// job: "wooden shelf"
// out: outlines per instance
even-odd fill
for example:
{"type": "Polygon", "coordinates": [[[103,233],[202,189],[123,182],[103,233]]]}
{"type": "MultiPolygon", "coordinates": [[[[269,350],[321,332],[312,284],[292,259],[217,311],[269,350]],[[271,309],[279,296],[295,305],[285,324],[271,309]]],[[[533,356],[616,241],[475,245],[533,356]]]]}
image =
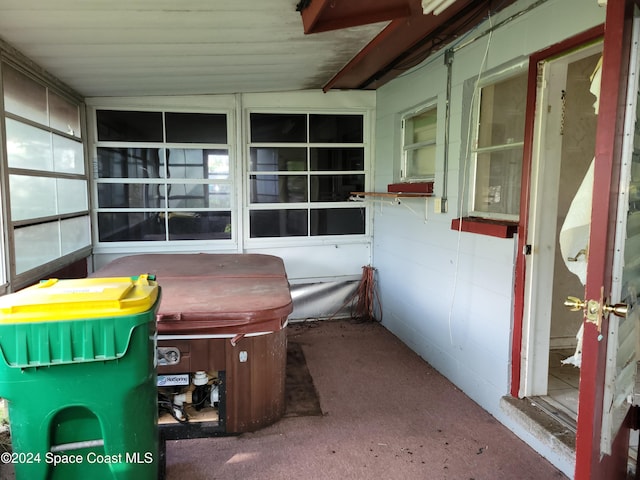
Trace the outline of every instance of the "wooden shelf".
{"type": "Polygon", "coordinates": [[[404,192],[350,192],[351,195],[364,197],[368,196],[377,197],[400,198],[412,198],[410,197],[419,198],[429,197],[433,196],[433,193],[426,193],[404,192]]]}

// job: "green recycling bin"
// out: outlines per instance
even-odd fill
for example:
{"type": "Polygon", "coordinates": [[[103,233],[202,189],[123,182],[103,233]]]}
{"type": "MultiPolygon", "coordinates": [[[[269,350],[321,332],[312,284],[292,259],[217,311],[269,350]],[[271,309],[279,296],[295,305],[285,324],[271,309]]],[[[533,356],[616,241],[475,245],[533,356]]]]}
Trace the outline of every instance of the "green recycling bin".
{"type": "Polygon", "coordinates": [[[156,340],[156,312],[160,299],[160,288],[151,276],[141,275],[136,277],[65,280],[51,279],[0,298],[0,396],[6,400],[8,407],[13,453],[2,455],[0,462],[14,464],[17,480],[82,479],[157,479],[159,464],[155,354],[156,340]]]}

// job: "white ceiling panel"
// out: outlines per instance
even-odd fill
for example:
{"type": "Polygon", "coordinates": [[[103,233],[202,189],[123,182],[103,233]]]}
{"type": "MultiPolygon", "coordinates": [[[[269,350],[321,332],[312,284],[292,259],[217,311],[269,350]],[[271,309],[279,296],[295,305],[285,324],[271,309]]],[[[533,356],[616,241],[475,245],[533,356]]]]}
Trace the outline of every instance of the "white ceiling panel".
{"type": "Polygon", "coordinates": [[[85,0],[0,0],[0,38],[84,96],[171,95],[283,91],[321,88],[356,54],[384,28],[384,23],[308,35],[304,34],[300,14],[296,10],[297,0],[85,0]]]}

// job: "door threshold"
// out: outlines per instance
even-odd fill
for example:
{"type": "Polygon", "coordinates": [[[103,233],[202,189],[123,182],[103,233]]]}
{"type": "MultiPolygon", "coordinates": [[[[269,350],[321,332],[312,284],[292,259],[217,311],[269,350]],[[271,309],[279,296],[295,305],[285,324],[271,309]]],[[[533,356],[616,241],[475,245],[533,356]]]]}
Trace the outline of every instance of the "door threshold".
{"type": "Polygon", "coordinates": [[[509,396],[504,396],[501,401],[501,405],[504,411],[508,413],[540,441],[549,445],[568,459],[573,458],[575,462],[576,426],[575,420],[571,421],[567,414],[561,411],[548,402],[546,398],[540,397],[524,398],[520,399],[509,396]]]}
{"type": "Polygon", "coordinates": [[[531,403],[532,402],[549,416],[557,421],[575,434],[577,430],[577,425],[576,414],[560,403],[549,396],[535,396],[530,398],[531,403]]]}

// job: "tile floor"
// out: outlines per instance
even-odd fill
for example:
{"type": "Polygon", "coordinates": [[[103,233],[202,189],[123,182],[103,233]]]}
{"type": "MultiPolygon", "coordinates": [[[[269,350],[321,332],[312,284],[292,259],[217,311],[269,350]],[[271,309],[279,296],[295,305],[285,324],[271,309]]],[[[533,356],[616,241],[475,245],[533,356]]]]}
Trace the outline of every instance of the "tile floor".
{"type": "MultiPolygon", "coordinates": [[[[575,427],[577,419],[579,378],[580,369],[572,365],[565,365],[560,362],[571,355],[575,352],[567,350],[551,350],[549,359],[548,396],[542,398],[542,401],[547,403],[547,410],[551,415],[561,419],[565,424],[575,432],[575,427]]],[[[629,463],[631,468],[635,468],[637,459],[640,440],[638,433],[632,431],[630,438],[629,463]]]]}
{"type": "Polygon", "coordinates": [[[562,411],[569,421],[573,423],[577,420],[578,395],[579,379],[580,369],[572,365],[565,365],[560,362],[571,355],[575,352],[568,350],[551,350],[549,357],[549,368],[548,391],[549,402],[562,411]]]}

